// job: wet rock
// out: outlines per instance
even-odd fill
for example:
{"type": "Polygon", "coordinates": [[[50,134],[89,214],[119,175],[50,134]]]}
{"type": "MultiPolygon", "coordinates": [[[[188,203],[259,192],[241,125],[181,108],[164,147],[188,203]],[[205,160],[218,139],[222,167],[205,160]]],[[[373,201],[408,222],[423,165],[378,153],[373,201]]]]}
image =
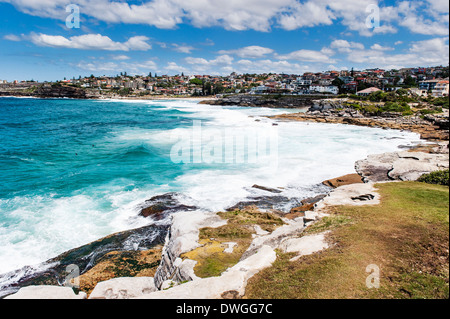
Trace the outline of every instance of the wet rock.
{"type": "Polygon", "coordinates": [[[0,297],[17,292],[21,287],[42,285],[59,286],[64,285],[65,279],[71,273],[67,271],[67,266],[72,265],[77,266],[81,275],[93,268],[102,257],[111,252],[116,252],[144,250],[150,249],[156,246],[164,243],[169,227],[168,225],[151,225],[136,229],[117,233],[80,247],[66,252],[35,267],[26,266],[21,269],[0,275],[0,297]]]}
{"type": "Polygon", "coordinates": [[[278,189],[271,188],[258,185],[253,185],[252,188],[254,188],[262,190],[273,193],[281,193],[282,191],[278,189]]]}
{"type": "Polygon", "coordinates": [[[139,215],[145,217],[151,217],[156,220],[160,220],[167,216],[168,214],[180,211],[191,211],[196,209],[198,207],[181,204],[177,198],[177,193],[169,193],[153,197],[149,200],[144,203],[139,215]]]}
{"type": "Polygon", "coordinates": [[[290,207],[297,205],[301,203],[299,200],[282,196],[260,196],[256,197],[250,197],[248,201],[244,201],[240,202],[233,206],[225,210],[227,211],[242,210],[250,206],[255,206],[259,209],[264,210],[272,210],[285,211],[287,206],[291,205],[290,207]]]}

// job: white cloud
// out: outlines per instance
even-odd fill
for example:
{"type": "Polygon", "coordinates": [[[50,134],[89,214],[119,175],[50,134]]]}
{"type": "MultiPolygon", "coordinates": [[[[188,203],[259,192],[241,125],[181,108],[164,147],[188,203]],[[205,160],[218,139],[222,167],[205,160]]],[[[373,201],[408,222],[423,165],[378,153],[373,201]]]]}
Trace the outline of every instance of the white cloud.
{"type": "Polygon", "coordinates": [[[118,56],[113,56],[112,59],[115,60],[121,61],[125,60],[129,60],[131,58],[125,55],[116,55],[118,56]]]}
{"type": "Polygon", "coordinates": [[[190,54],[195,48],[191,46],[187,45],[172,44],[173,50],[178,52],[183,53],[190,54]]]}
{"type": "Polygon", "coordinates": [[[5,40],[17,42],[22,41],[22,37],[20,36],[15,35],[11,34],[7,35],[6,35],[3,37],[5,40]]]}
{"type": "Polygon", "coordinates": [[[68,48],[86,50],[95,50],[118,51],[132,51],[136,50],[141,51],[146,51],[151,49],[151,45],[146,42],[150,39],[143,36],[136,36],[123,43],[115,42],[108,37],[97,34],[90,34],[79,36],[75,36],[68,38],[61,36],[55,36],[43,34],[38,34],[32,33],[29,37],[33,43],[39,46],[43,46],[59,48],[68,48]]]}
{"type": "Polygon", "coordinates": [[[234,54],[242,58],[260,58],[266,55],[273,53],[275,51],[272,49],[259,46],[248,46],[246,47],[234,50],[222,50],[217,53],[222,54],[234,54]]]}
{"type": "Polygon", "coordinates": [[[372,51],[373,50],[382,51],[387,51],[394,50],[394,48],[382,46],[379,44],[375,44],[371,46],[372,51]]]}
{"type": "Polygon", "coordinates": [[[449,57],[449,52],[448,37],[420,41],[411,43],[409,49],[403,52],[390,54],[385,50],[380,50],[380,48],[386,49],[385,48],[377,45],[372,46],[370,50],[352,50],[348,55],[346,60],[356,63],[361,64],[367,67],[396,68],[416,66],[435,65],[448,65],[449,57]]]}
{"type": "Polygon", "coordinates": [[[207,60],[203,58],[197,58],[189,57],[185,58],[185,60],[188,64],[201,65],[208,66],[223,65],[230,65],[234,59],[231,56],[227,55],[221,55],[216,58],[217,59],[207,60]]]}
{"type": "Polygon", "coordinates": [[[148,72],[157,69],[157,64],[151,60],[140,62],[105,62],[101,61],[89,62],[81,61],[76,65],[79,69],[86,70],[92,72],[105,72],[116,73],[120,71],[126,71],[132,74],[148,74],[148,72]]]}
{"type": "Polygon", "coordinates": [[[311,50],[301,49],[302,50],[295,51],[285,55],[276,55],[276,58],[282,60],[295,60],[303,62],[308,62],[329,63],[335,63],[336,61],[331,58],[329,54],[325,54],[324,52],[311,50]]]}
{"type": "Polygon", "coordinates": [[[342,52],[346,53],[350,52],[354,49],[364,50],[364,45],[360,43],[356,42],[350,42],[346,40],[340,39],[338,40],[334,40],[330,45],[331,48],[336,49],[340,52],[342,53],[342,52]]]}
{"type": "Polygon", "coordinates": [[[297,74],[301,74],[309,70],[308,66],[297,64],[299,63],[292,63],[288,61],[284,60],[272,60],[268,59],[258,60],[254,60],[242,59],[237,62],[237,66],[235,66],[236,71],[243,73],[274,73],[297,74]]]}
{"type": "MultiPolygon", "coordinates": [[[[274,27],[290,30],[321,25],[329,25],[340,23],[352,31],[356,31],[365,36],[398,32],[393,23],[409,28],[412,32],[426,34],[445,34],[442,27],[448,24],[448,2],[444,0],[410,1],[400,1],[394,6],[387,6],[378,0],[258,0],[229,0],[225,1],[213,0],[146,0],[130,4],[124,1],[102,0],[77,0],[81,14],[105,22],[149,25],[164,29],[175,29],[179,24],[187,23],[199,28],[217,26],[229,30],[246,30],[269,31],[274,27]],[[372,30],[367,28],[366,21],[369,14],[368,6],[373,4],[378,5],[380,9],[381,26],[372,30]],[[424,18],[425,13],[430,17],[424,18]]],[[[63,20],[67,17],[66,7],[73,0],[0,0],[14,5],[18,10],[32,15],[63,20]]]]}

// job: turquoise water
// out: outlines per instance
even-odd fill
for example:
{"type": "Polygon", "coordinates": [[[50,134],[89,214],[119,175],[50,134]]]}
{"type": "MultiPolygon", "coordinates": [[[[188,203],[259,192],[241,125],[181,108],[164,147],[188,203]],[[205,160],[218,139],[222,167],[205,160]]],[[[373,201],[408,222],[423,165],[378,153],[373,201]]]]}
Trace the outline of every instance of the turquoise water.
{"type": "Polygon", "coordinates": [[[417,135],[405,132],[338,125],[295,123],[281,123],[277,126],[263,116],[285,113],[281,110],[197,105],[191,101],[98,101],[58,99],[43,100],[35,99],[0,98],[0,273],[39,263],[66,251],[115,232],[145,225],[153,221],[138,217],[139,204],[153,196],[170,192],[179,192],[186,204],[192,204],[206,210],[222,210],[258,191],[250,188],[254,184],[285,188],[282,195],[302,198],[317,194],[317,184],[326,179],[353,172],[354,162],[370,154],[396,150],[398,146],[412,143],[418,140],[417,135]],[[256,163],[177,163],[174,159],[174,147],[181,138],[190,136],[195,140],[194,121],[201,121],[203,136],[198,142],[202,145],[210,144],[210,133],[243,132],[269,135],[278,139],[276,153],[256,163]]]}

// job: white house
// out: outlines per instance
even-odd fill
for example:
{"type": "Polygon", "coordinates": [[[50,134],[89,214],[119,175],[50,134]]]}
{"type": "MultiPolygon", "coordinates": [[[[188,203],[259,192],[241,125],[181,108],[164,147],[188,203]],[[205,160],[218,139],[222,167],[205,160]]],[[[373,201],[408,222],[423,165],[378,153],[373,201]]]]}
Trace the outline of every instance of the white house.
{"type": "Polygon", "coordinates": [[[324,93],[329,93],[337,95],[339,92],[339,88],[336,86],[330,86],[316,85],[312,85],[308,88],[311,92],[324,93]]]}
{"type": "Polygon", "coordinates": [[[442,80],[437,83],[435,87],[432,91],[432,96],[435,97],[440,97],[449,96],[449,81],[447,80],[442,80]]]}

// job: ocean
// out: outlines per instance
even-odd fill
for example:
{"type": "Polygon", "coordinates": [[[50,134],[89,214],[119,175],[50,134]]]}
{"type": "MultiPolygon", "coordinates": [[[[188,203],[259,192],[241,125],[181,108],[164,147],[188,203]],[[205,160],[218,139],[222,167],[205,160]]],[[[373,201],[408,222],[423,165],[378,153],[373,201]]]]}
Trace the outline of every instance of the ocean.
{"type": "Polygon", "coordinates": [[[154,196],[176,191],[183,204],[195,206],[202,210],[221,211],[251,196],[268,194],[264,190],[252,188],[255,184],[278,189],[284,197],[303,199],[323,192],[322,181],[354,172],[354,162],[368,155],[398,150],[400,145],[410,145],[419,142],[419,135],[408,132],[333,124],[290,122],[279,122],[265,117],[299,110],[210,106],[191,100],[168,100],[146,101],[0,98],[0,274],[29,265],[36,265],[69,250],[83,245],[113,233],[148,225],[156,222],[139,216],[140,204],[154,196]]]}

